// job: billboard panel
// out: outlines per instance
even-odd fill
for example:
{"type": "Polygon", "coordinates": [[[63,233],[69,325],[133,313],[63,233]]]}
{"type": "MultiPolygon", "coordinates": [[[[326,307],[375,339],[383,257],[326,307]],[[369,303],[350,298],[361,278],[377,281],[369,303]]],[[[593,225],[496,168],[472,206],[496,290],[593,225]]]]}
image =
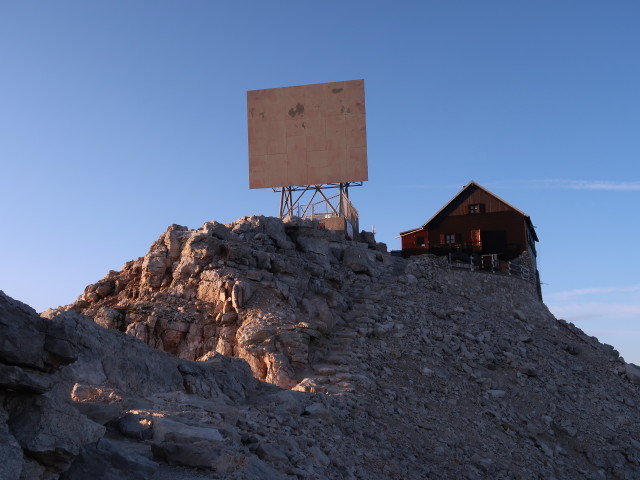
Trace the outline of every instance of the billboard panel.
{"type": "Polygon", "coordinates": [[[364,80],[347,81],[247,91],[247,102],[250,188],[259,188],[310,185],[331,183],[364,181],[368,180],[364,86],[364,80]]]}

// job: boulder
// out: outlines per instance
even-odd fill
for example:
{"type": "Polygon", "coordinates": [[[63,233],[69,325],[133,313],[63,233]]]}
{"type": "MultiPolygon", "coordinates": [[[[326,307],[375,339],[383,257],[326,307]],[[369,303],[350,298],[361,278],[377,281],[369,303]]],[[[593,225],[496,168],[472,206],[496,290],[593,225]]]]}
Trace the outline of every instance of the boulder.
{"type": "Polygon", "coordinates": [[[624,367],[626,377],[633,383],[638,384],[640,384],[640,367],[634,364],[626,364],[624,367]]]}
{"type": "Polygon", "coordinates": [[[149,480],[158,469],[159,465],[136,451],[131,445],[106,438],[102,438],[95,442],[84,446],[69,468],[62,476],[60,480],[85,480],[91,478],[99,478],[103,480],[121,480],[125,478],[129,480],[149,480]]]}

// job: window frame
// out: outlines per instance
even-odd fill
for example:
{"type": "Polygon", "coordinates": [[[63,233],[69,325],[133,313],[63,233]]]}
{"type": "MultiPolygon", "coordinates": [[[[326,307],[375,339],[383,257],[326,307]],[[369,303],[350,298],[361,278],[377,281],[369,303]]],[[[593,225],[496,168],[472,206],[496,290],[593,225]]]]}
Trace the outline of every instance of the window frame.
{"type": "Polygon", "coordinates": [[[476,204],[469,204],[469,207],[468,212],[470,215],[474,214],[478,214],[483,212],[482,204],[478,203],[474,203],[476,204]]]}
{"type": "Polygon", "coordinates": [[[444,234],[445,244],[448,245],[452,245],[457,243],[457,235],[454,233],[446,233],[448,234],[444,234]]]}

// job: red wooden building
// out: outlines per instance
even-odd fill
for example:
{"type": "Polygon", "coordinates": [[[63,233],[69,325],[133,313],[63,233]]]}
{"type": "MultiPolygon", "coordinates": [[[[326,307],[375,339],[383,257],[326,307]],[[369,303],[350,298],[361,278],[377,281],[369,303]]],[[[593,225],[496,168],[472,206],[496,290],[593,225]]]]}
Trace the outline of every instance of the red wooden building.
{"type": "Polygon", "coordinates": [[[402,245],[402,255],[407,256],[426,253],[441,255],[452,253],[461,253],[481,255],[497,255],[500,260],[513,260],[527,252],[529,267],[536,271],[536,252],[535,243],[538,239],[530,217],[489,191],[472,181],[468,184],[448,203],[421,227],[406,231],[400,233],[402,245]]]}

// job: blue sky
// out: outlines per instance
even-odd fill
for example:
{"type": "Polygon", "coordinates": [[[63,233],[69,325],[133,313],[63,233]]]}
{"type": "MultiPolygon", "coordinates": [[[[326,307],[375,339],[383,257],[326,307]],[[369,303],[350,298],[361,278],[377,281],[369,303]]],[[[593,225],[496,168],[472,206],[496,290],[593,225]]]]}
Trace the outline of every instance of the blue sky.
{"type": "Polygon", "coordinates": [[[5,1],[0,3],[0,252],[0,289],[40,310],[74,301],[87,285],[145,253],[151,243],[173,222],[195,228],[212,219],[227,223],[247,214],[277,215],[278,196],[270,190],[248,190],[246,109],[246,90],[365,78],[370,182],[350,192],[365,229],[374,225],[379,240],[399,249],[397,233],[420,225],[472,179],[530,215],[540,237],[539,256],[545,301],[554,313],[619,349],[628,362],[640,363],[640,285],[637,243],[640,238],[640,3],[633,1],[519,1],[313,2],[113,1],[5,1]]]}

